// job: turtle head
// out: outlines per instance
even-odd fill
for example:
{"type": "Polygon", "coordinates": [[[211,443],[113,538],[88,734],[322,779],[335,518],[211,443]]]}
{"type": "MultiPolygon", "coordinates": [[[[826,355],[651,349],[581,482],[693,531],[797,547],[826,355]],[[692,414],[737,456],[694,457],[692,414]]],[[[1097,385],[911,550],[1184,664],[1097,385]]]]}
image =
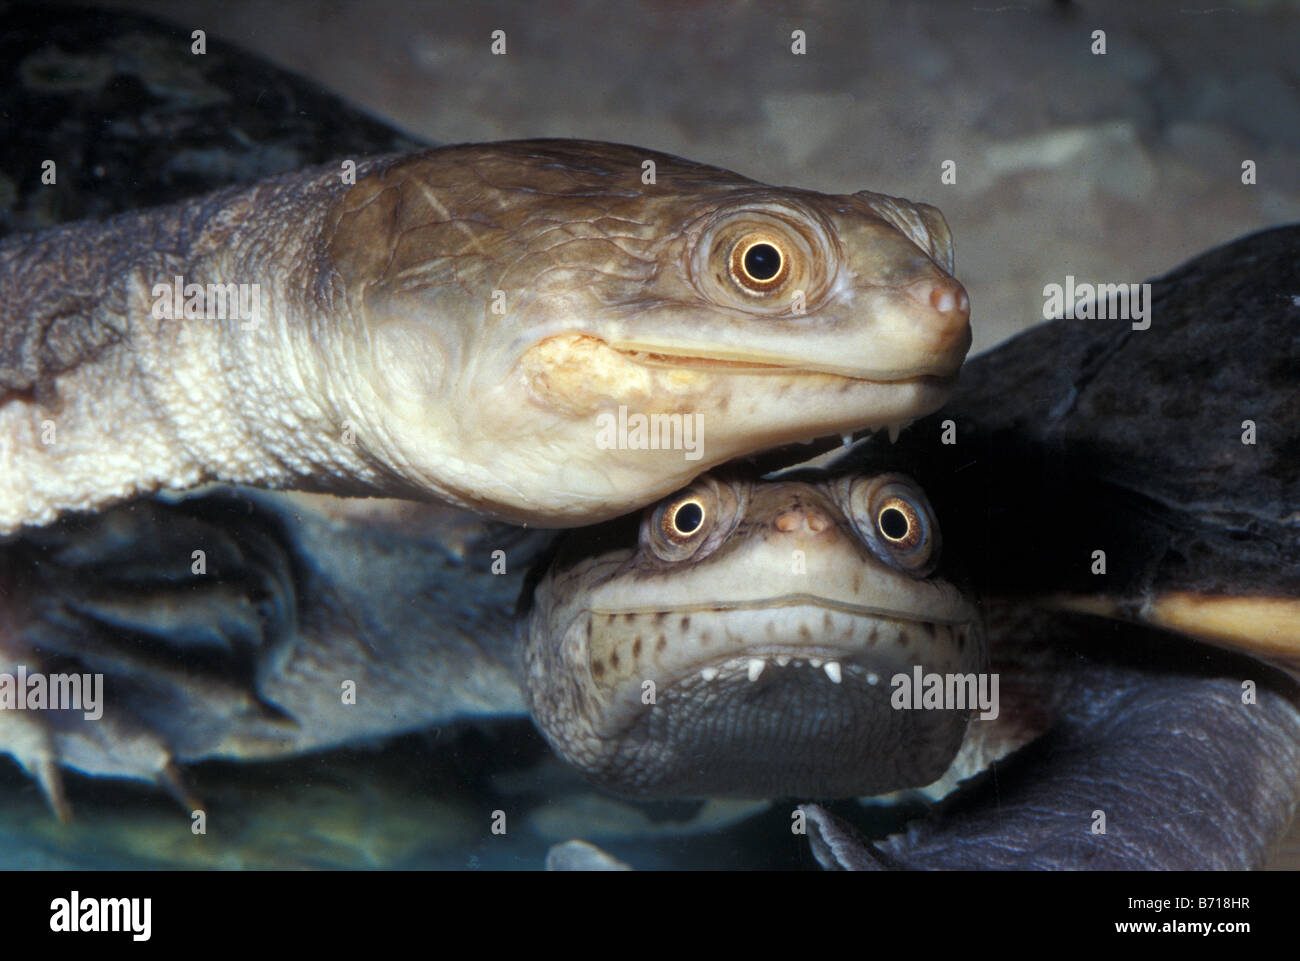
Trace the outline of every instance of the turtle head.
{"type": "Polygon", "coordinates": [[[898,698],[899,675],[967,675],[986,659],[975,609],[954,585],[938,575],[939,531],[924,493],[902,474],[881,474],[816,484],[797,482],[752,483],[709,474],[630,521],[612,522],[564,545],[538,584],[524,628],[525,690],[536,721],[555,750],[601,785],[621,793],[650,797],[868,795],[928,784],[943,774],[963,741],[969,710],[916,708],[898,698]]]}
{"type": "Polygon", "coordinates": [[[909,422],[943,403],[971,342],[967,293],[953,277],[949,231],[936,209],[873,194],[833,195],[762,185],[730,172],[635,148],[601,143],[533,141],[440,150],[395,162],[366,176],[345,197],[332,244],[334,262],[364,334],[353,349],[361,393],[369,392],[376,446],[398,471],[462,504],[523,523],[576,524],[617,516],[670,492],[715,464],[786,443],[909,422]]]}

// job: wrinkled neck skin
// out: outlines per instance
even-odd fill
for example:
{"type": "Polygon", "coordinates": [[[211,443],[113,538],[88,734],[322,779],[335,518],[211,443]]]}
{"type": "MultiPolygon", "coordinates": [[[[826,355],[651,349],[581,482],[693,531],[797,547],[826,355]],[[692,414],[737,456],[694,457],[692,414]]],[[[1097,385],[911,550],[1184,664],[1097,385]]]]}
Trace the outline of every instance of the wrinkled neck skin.
{"type": "Polygon", "coordinates": [[[348,476],[380,486],[380,471],[341,441],[346,412],[327,373],[355,328],[335,302],[330,276],[310,253],[326,226],[321,214],[342,190],[336,168],[284,176],[249,189],[221,191],[199,202],[11,238],[0,249],[0,287],[4,301],[4,393],[0,406],[0,531],[49,522],[66,510],[86,510],[162,487],[182,489],[214,479],[268,487],[309,486],[319,475],[348,476]],[[178,275],[183,285],[246,285],[246,313],[209,299],[212,316],[154,316],[160,299],[176,305],[154,285],[172,288],[178,275]]]}

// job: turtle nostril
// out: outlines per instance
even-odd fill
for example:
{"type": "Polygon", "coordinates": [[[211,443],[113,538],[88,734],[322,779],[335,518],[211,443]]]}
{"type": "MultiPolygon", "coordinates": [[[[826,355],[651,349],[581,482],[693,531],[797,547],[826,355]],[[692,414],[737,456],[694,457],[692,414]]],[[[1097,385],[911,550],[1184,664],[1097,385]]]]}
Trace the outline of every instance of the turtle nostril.
{"type": "Polygon", "coordinates": [[[800,520],[796,512],[784,512],[775,518],[774,523],[774,527],[779,531],[785,533],[791,532],[797,529],[800,525],[800,520]]]}
{"type": "Polygon", "coordinates": [[[952,277],[932,275],[909,285],[906,291],[911,300],[927,312],[917,318],[919,335],[929,342],[936,351],[961,351],[963,355],[970,342],[970,301],[964,287],[952,277]]]}
{"type": "Polygon", "coordinates": [[[913,288],[912,293],[916,299],[928,304],[933,310],[949,319],[964,322],[969,316],[969,298],[963,286],[950,278],[942,278],[913,288]]]}
{"type": "Polygon", "coordinates": [[[829,520],[819,511],[805,508],[782,512],[773,520],[773,526],[782,533],[791,533],[802,529],[806,529],[814,533],[821,533],[829,524],[829,520]]]}

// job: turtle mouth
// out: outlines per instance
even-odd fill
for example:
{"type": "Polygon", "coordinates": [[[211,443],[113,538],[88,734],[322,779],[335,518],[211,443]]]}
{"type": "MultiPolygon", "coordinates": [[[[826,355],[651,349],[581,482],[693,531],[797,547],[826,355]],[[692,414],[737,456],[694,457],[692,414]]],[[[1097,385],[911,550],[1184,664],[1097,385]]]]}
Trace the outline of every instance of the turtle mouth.
{"type": "Polygon", "coordinates": [[[911,368],[874,370],[845,364],[797,358],[719,344],[675,346],[642,345],[631,342],[613,342],[591,333],[550,333],[528,347],[523,356],[556,370],[578,365],[599,376],[621,365],[631,365],[651,371],[691,371],[701,373],[822,377],[872,386],[943,386],[955,383],[963,355],[950,360],[935,353],[932,363],[911,368]]]}
{"type": "Polygon", "coordinates": [[[669,608],[651,611],[589,610],[588,666],[595,690],[608,705],[606,732],[613,734],[640,715],[640,691],[648,679],[661,691],[751,685],[766,686],[806,674],[827,687],[887,685],[891,677],[918,664],[939,672],[965,670],[981,659],[975,622],[966,619],[938,620],[860,605],[796,597],[765,604],[719,603],[706,608],[669,608]]]}
{"type": "Polygon", "coordinates": [[[928,784],[942,774],[959,746],[970,710],[945,707],[933,710],[900,709],[893,701],[899,675],[965,673],[977,670],[983,656],[973,622],[948,623],[806,604],[789,607],[737,606],[706,610],[591,614],[589,656],[594,697],[587,700],[592,735],[603,745],[601,763],[588,766],[588,775],[615,792],[643,797],[748,797],[801,796],[835,797],[875,794],[928,784]]]}
{"type": "Polygon", "coordinates": [[[792,376],[827,376],[868,384],[932,384],[939,386],[955,383],[957,370],[942,373],[932,372],[890,373],[803,362],[791,363],[772,357],[763,357],[737,352],[727,355],[721,352],[708,354],[668,350],[661,347],[651,350],[599,341],[605,346],[632,362],[647,367],[697,370],[703,372],[769,374],[792,376]]]}
{"type": "Polygon", "coordinates": [[[889,427],[892,433],[918,417],[937,409],[955,385],[956,371],[905,370],[880,372],[831,366],[709,345],[677,349],[612,343],[590,334],[564,333],[543,338],[520,354],[517,369],[529,398],[543,408],[571,417],[589,418],[621,404],[646,413],[691,411],[711,416],[718,429],[712,432],[716,445],[738,454],[751,445],[762,450],[802,439],[835,438],[845,432],[889,427]],[[776,391],[782,391],[787,403],[775,411],[766,403],[776,391]]]}

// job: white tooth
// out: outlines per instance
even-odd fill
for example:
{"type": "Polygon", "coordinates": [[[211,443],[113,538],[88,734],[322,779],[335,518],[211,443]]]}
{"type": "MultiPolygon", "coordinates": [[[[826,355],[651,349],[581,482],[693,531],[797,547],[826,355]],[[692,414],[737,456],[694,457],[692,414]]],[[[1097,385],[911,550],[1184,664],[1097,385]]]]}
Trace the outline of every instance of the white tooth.
{"type": "Polygon", "coordinates": [[[757,681],[765,667],[765,661],[759,658],[751,658],[748,663],[748,679],[751,683],[757,681]]]}
{"type": "Polygon", "coordinates": [[[709,667],[701,670],[700,675],[703,680],[707,682],[713,681],[718,675],[718,668],[709,667]]]}
{"type": "Polygon", "coordinates": [[[823,660],[818,658],[809,658],[809,665],[814,669],[822,667],[823,660]]]}
{"type": "Polygon", "coordinates": [[[852,433],[842,433],[841,436],[842,444],[846,449],[852,445],[852,433]]]}
{"type": "Polygon", "coordinates": [[[866,679],[869,685],[875,685],[878,683],[879,679],[878,675],[872,672],[868,672],[866,675],[866,679]]]}
{"type": "Polygon", "coordinates": [[[823,668],[826,674],[833,684],[840,684],[842,680],[841,665],[837,662],[832,661],[826,663],[823,668]]]}
{"type": "Polygon", "coordinates": [[[889,439],[891,444],[895,444],[901,432],[902,426],[901,424],[892,424],[888,426],[889,439]]]}
{"type": "Polygon", "coordinates": [[[778,655],[775,659],[778,666],[785,667],[789,665],[791,659],[789,655],[778,655]]]}

